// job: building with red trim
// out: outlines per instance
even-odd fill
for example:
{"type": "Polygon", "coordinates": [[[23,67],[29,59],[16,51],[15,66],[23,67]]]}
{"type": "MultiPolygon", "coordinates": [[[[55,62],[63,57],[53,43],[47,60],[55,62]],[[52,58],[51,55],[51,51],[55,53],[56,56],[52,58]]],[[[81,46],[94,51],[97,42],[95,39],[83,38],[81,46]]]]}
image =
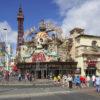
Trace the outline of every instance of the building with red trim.
{"type": "Polygon", "coordinates": [[[90,75],[90,76],[94,74],[95,75],[100,75],[100,36],[89,35],[84,33],[84,29],[79,28],[75,28],[71,31],[70,32],[70,38],[72,39],[72,43],[70,44],[72,44],[71,48],[69,52],[74,60],[77,62],[78,62],[78,63],[77,67],[81,68],[81,75],[90,75]]]}

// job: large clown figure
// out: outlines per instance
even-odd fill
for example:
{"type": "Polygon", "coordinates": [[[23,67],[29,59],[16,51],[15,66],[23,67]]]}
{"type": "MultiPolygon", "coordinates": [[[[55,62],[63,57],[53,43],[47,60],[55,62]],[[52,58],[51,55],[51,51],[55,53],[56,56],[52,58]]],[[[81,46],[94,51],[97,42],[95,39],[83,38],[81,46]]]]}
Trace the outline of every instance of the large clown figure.
{"type": "Polygon", "coordinates": [[[41,48],[45,48],[43,47],[46,46],[48,41],[49,36],[48,38],[48,33],[46,31],[46,26],[43,20],[40,24],[40,28],[39,26],[40,32],[38,32],[35,39],[36,39],[36,46],[41,48]]]}

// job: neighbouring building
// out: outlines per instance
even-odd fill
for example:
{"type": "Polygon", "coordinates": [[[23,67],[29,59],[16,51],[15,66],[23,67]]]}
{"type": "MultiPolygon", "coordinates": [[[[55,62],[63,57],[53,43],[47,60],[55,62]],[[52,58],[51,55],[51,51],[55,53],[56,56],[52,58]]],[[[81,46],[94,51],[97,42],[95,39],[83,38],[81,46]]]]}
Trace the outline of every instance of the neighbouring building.
{"type": "Polygon", "coordinates": [[[5,65],[5,49],[6,47],[5,42],[0,42],[0,71],[2,71],[4,69],[5,65]]]}
{"type": "Polygon", "coordinates": [[[78,63],[77,67],[80,68],[81,68],[81,75],[88,75],[92,76],[93,74],[96,75],[100,75],[100,36],[89,35],[84,33],[84,29],[78,28],[74,28],[74,29],[70,31],[70,35],[71,45],[69,52],[74,60],[77,62],[78,62],[78,63]]]}
{"type": "Polygon", "coordinates": [[[12,45],[9,43],[6,44],[5,42],[0,42],[0,67],[2,67],[1,70],[2,68],[6,70],[10,70],[10,64],[12,53],[12,45]]]}
{"type": "Polygon", "coordinates": [[[11,57],[13,57],[12,44],[13,43],[7,43],[6,46],[5,56],[6,58],[5,57],[6,63],[6,70],[7,70],[11,71],[12,67],[11,68],[11,63],[13,58],[11,57]]]}

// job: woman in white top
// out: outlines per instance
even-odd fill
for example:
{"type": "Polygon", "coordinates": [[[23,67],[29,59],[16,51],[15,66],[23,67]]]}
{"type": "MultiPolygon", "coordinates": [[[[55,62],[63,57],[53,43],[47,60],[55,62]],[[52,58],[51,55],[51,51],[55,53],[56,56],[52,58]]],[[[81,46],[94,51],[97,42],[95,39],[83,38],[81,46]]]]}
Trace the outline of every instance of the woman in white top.
{"type": "Polygon", "coordinates": [[[72,88],[72,77],[73,76],[69,75],[68,76],[69,88],[72,88]]]}
{"type": "Polygon", "coordinates": [[[86,83],[87,81],[86,85],[87,83],[87,87],[89,87],[90,81],[90,77],[88,75],[86,78],[86,83]]]}
{"type": "Polygon", "coordinates": [[[94,74],[92,77],[92,82],[94,87],[95,86],[95,82],[96,78],[94,74]]]}

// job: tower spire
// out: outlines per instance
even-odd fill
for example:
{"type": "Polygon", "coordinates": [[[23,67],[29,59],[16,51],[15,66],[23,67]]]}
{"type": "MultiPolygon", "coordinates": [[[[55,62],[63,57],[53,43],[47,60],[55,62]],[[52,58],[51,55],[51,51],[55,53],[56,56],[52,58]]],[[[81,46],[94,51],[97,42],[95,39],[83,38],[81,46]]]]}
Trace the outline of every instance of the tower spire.
{"type": "MultiPolygon", "coordinates": [[[[24,15],[22,9],[21,2],[20,4],[17,16],[18,26],[18,31],[17,44],[17,50],[18,50],[20,46],[24,43],[24,37],[23,39],[24,33],[24,29],[23,25],[24,19],[24,15]]],[[[21,1],[22,0],[20,0],[20,1],[21,1]]]]}
{"type": "Polygon", "coordinates": [[[22,8],[22,0],[20,0],[19,3],[19,8],[22,8]]]}

